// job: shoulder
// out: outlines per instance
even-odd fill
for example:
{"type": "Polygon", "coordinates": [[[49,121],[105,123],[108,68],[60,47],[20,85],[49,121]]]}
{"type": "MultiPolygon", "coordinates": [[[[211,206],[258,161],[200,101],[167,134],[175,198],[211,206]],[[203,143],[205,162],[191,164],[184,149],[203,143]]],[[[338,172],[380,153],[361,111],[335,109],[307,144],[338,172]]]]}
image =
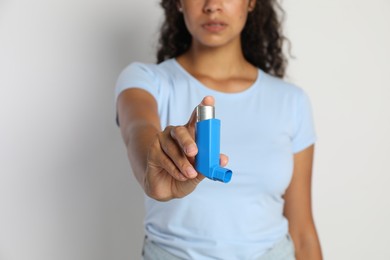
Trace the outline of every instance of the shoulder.
{"type": "Polygon", "coordinates": [[[294,84],[285,80],[274,76],[264,72],[265,71],[261,71],[261,74],[263,78],[262,81],[264,86],[267,90],[276,94],[283,95],[285,95],[298,98],[306,95],[304,90],[301,87],[294,84]]]}
{"type": "Polygon", "coordinates": [[[151,78],[159,78],[163,76],[169,75],[175,71],[176,70],[177,70],[175,67],[174,60],[170,59],[158,64],[149,63],[137,62],[133,62],[126,66],[121,73],[120,77],[139,76],[147,76],[151,78]]]}
{"type": "Polygon", "coordinates": [[[263,72],[262,71],[262,76],[261,85],[262,92],[267,98],[266,103],[281,108],[285,108],[286,113],[298,114],[303,110],[311,111],[311,103],[310,98],[308,94],[303,88],[299,86],[282,79],[263,72]]]}
{"type": "Polygon", "coordinates": [[[122,78],[145,76],[154,77],[156,73],[155,74],[157,66],[158,65],[154,64],[138,62],[132,62],[123,69],[119,77],[122,78]]]}
{"type": "Polygon", "coordinates": [[[143,89],[152,94],[157,101],[162,106],[173,96],[186,95],[187,88],[185,82],[185,74],[182,72],[174,59],[170,59],[158,64],[138,62],[132,62],[122,71],[117,80],[115,91],[116,99],[122,91],[132,88],[138,88],[143,89]]]}

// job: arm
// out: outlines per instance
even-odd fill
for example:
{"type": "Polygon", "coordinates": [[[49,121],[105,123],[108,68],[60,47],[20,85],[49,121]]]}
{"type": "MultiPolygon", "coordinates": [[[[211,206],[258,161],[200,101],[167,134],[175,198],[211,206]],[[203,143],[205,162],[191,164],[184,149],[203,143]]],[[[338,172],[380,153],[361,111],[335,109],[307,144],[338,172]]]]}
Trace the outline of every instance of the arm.
{"type": "Polygon", "coordinates": [[[129,160],[135,176],[140,185],[144,190],[145,182],[145,175],[148,150],[154,139],[161,130],[160,124],[157,112],[157,105],[153,97],[145,91],[138,89],[131,89],[124,91],[119,95],[117,105],[118,116],[122,137],[126,146],[129,160]]]}
{"type": "MultiPolygon", "coordinates": [[[[197,153],[197,148],[194,139],[195,115],[193,114],[187,124],[182,126],[168,126],[162,132],[157,109],[157,104],[153,96],[146,91],[141,89],[134,88],[123,91],[118,98],[118,114],[122,136],[126,146],[129,160],[136,178],[146,194],[150,197],[162,201],[166,201],[175,198],[180,198],[185,196],[192,192],[204,177],[196,172],[193,166],[194,157],[197,153]]],[[[203,98],[202,104],[207,105],[214,105],[214,99],[210,97],[203,98]]],[[[228,162],[224,156],[221,161],[225,164],[228,162]]]]}
{"type": "Polygon", "coordinates": [[[303,259],[320,260],[322,259],[322,255],[318,236],[316,230],[313,218],[311,204],[311,185],[312,169],[314,149],[314,144],[304,150],[295,154],[294,155],[294,167],[292,180],[284,196],[285,200],[284,214],[289,222],[289,231],[294,242],[296,253],[296,258],[299,260],[303,259]]]}

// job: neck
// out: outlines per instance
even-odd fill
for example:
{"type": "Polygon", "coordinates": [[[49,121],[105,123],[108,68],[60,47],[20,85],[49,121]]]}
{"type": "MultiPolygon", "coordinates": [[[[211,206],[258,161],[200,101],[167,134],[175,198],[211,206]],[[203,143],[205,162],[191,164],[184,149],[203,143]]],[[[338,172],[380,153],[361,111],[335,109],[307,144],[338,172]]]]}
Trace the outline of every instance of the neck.
{"type": "Polygon", "coordinates": [[[211,75],[215,78],[226,78],[229,76],[241,74],[245,70],[252,66],[246,61],[243,55],[240,44],[233,44],[222,47],[207,47],[198,45],[193,43],[189,51],[182,56],[178,57],[178,61],[190,72],[196,75],[211,75]]]}

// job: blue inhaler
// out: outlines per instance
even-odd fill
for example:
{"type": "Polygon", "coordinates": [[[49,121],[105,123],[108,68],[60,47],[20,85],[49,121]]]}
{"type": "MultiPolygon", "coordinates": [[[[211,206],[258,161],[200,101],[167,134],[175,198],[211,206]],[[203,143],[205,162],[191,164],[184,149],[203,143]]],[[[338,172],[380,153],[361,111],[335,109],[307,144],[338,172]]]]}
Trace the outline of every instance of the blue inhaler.
{"type": "Polygon", "coordinates": [[[196,170],[208,178],[226,183],[230,182],[232,175],[232,171],[228,169],[220,167],[220,120],[216,119],[214,106],[205,106],[199,105],[196,109],[197,120],[195,138],[198,149],[198,153],[195,159],[195,166],[196,170]]]}

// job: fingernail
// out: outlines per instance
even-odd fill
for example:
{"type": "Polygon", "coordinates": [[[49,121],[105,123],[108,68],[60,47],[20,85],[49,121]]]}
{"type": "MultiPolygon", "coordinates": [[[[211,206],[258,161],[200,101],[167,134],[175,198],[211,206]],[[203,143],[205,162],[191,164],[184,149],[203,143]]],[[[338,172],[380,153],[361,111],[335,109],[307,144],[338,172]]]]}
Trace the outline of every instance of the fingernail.
{"type": "Polygon", "coordinates": [[[187,176],[191,178],[196,176],[197,174],[197,173],[193,167],[189,166],[186,168],[186,172],[187,176]]]}

